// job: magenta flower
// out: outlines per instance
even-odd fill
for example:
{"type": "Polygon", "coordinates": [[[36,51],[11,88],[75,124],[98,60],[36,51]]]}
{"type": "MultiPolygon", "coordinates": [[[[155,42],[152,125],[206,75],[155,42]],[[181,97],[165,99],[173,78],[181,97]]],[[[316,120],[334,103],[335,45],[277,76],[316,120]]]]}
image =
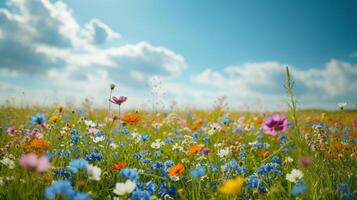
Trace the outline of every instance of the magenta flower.
{"type": "Polygon", "coordinates": [[[48,158],[46,156],[38,157],[36,154],[32,153],[28,153],[30,154],[23,155],[21,156],[19,161],[21,166],[31,170],[35,170],[38,172],[44,172],[48,171],[51,167],[51,165],[48,158]]]}
{"type": "Polygon", "coordinates": [[[123,96],[117,97],[113,96],[112,99],[108,100],[111,102],[115,104],[121,105],[123,103],[127,100],[127,97],[123,96]]]}
{"type": "Polygon", "coordinates": [[[15,136],[16,132],[16,129],[11,127],[10,126],[7,130],[8,135],[12,137],[15,136]]]}
{"type": "Polygon", "coordinates": [[[299,163],[305,167],[306,167],[310,165],[312,161],[311,157],[307,156],[300,156],[299,159],[299,163]]]}
{"type": "Polygon", "coordinates": [[[276,136],[279,131],[284,132],[287,130],[288,125],[288,121],[286,115],[282,114],[275,113],[274,115],[268,116],[264,119],[264,122],[262,127],[265,134],[269,135],[276,136]]]}

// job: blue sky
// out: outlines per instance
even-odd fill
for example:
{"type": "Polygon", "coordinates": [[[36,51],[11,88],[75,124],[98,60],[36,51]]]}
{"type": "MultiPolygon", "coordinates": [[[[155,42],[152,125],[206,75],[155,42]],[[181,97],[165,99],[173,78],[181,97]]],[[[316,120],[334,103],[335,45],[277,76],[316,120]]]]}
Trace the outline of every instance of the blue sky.
{"type": "Polygon", "coordinates": [[[143,106],[152,100],[150,82],[157,77],[161,80],[158,100],[167,105],[174,99],[181,106],[210,107],[216,96],[226,95],[232,108],[267,106],[274,109],[284,103],[284,92],[282,84],[285,64],[291,66],[296,83],[296,89],[301,107],[314,107],[335,108],[337,102],[346,101],[351,108],[356,103],[357,67],[357,1],[192,1],[188,0],[172,1],[158,0],[148,1],[88,0],[58,1],[12,0],[0,5],[0,57],[4,61],[0,62],[0,97],[2,101],[13,98],[19,99],[19,93],[25,92],[25,95],[36,94],[32,101],[37,103],[66,102],[79,102],[87,96],[98,105],[105,105],[108,84],[114,82],[120,86],[120,94],[127,95],[131,100],[128,106],[134,107],[143,106]]]}

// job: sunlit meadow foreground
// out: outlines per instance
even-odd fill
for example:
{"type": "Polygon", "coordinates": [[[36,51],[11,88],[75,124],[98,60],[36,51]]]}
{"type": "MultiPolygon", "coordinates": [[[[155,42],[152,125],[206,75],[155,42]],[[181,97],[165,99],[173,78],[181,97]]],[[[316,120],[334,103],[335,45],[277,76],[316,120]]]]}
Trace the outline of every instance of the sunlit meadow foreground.
{"type": "Polygon", "coordinates": [[[111,111],[95,109],[86,104],[80,109],[69,107],[54,106],[50,108],[37,108],[5,106],[0,107],[1,154],[0,165],[0,199],[135,199],[318,199],[356,199],[357,173],[357,117],[355,111],[340,110],[335,112],[307,111],[297,112],[295,99],[292,94],[289,73],[286,85],[289,99],[289,112],[265,113],[230,112],[224,107],[224,103],[218,104],[210,111],[184,110],[170,110],[151,112],[125,110],[125,102],[131,98],[113,96],[116,87],[111,85],[110,102],[108,106],[111,111]]]}

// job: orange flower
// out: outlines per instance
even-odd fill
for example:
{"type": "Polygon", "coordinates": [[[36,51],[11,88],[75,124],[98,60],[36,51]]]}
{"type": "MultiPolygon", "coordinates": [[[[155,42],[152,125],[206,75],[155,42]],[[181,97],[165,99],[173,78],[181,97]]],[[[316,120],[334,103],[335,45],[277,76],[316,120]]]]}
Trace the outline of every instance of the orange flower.
{"type": "Polygon", "coordinates": [[[181,163],[176,164],[175,166],[173,166],[168,169],[168,175],[171,176],[176,176],[182,173],[185,169],[184,165],[181,163]]]}
{"type": "Polygon", "coordinates": [[[36,148],[48,148],[49,146],[49,142],[43,139],[35,139],[31,141],[31,147],[36,148]]]}
{"type": "Polygon", "coordinates": [[[127,166],[127,163],[125,162],[119,162],[111,166],[111,170],[114,171],[120,170],[121,169],[127,166]]]}
{"type": "Polygon", "coordinates": [[[52,182],[53,178],[53,177],[49,175],[45,175],[47,176],[44,176],[44,182],[50,184],[52,182]]]}
{"type": "Polygon", "coordinates": [[[269,156],[269,152],[267,151],[261,151],[260,153],[261,157],[265,158],[269,156]]]}
{"type": "Polygon", "coordinates": [[[34,152],[39,155],[40,155],[44,154],[49,147],[50,145],[48,141],[43,139],[33,139],[28,146],[25,146],[26,151],[29,152],[34,152]]]}
{"type": "Polygon", "coordinates": [[[141,118],[140,117],[139,115],[135,113],[131,113],[131,114],[124,115],[122,118],[122,121],[126,123],[127,124],[134,124],[132,125],[139,123],[141,118]]]}
{"type": "Polygon", "coordinates": [[[193,131],[195,131],[202,127],[203,123],[203,120],[201,119],[196,120],[193,124],[192,127],[191,127],[193,131]]]}
{"type": "Polygon", "coordinates": [[[189,154],[193,154],[198,152],[203,149],[203,146],[199,145],[193,145],[195,146],[191,146],[188,150],[188,152],[189,154]]]}

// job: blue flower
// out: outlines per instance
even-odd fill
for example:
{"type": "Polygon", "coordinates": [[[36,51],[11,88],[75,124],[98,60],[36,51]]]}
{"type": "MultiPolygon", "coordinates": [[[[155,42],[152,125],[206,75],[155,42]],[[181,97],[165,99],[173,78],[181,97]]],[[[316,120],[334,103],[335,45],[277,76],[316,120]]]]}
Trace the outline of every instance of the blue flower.
{"type": "Polygon", "coordinates": [[[250,190],[254,189],[258,189],[260,193],[266,193],[267,191],[265,187],[264,186],[264,182],[260,179],[259,178],[256,174],[252,174],[252,175],[248,177],[247,189],[250,190]]]}
{"type": "Polygon", "coordinates": [[[50,200],[54,200],[56,196],[56,194],[65,195],[68,197],[71,197],[75,192],[72,187],[70,182],[67,180],[61,180],[57,181],[54,181],[52,185],[45,188],[45,190],[44,194],[46,199],[50,200]]]}
{"type": "Polygon", "coordinates": [[[90,198],[88,194],[86,193],[84,193],[76,191],[71,197],[71,198],[68,199],[73,200],[90,200],[90,198]]]}
{"type": "Polygon", "coordinates": [[[72,175],[63,168],[58,168],[60,169],[55,169],[53,173],[54,175],[54,176],[58,177],[62,177],[66,179],[69,179],[71,176],[72,175]]]}
{"type": "Polygon", "coordinates": [[[198,167],[190,171],[190,175],[194,178],[200,177],[206,174],[206,169],[204,167],[200,166],[198,166],[198,167]]]}
{"type": "Polygon", "coordinates": [[[72,129],[70,133],[72,136],[75,135],[80,135],[80,131],[77,129],[72,129]]]}
{"type": "Polygon", "coordinates": [[[69,164],[68,168],[71,172],[76,173],[77,173],[79,169],[83,169],[86,170],[88,166],[88,162],[84,159],[80,158],[82,159],[76,159],[71,161],[69,164]]]}
{"type": "Polygon", "coordinates": [[[245,158],[246,157],[246,153],[244,152],[240,152],[238,155],[239,158],[245,158]]]}
{"type": "Polygon", "coordinates": [[[74,143],[78,143],[80,141],[81,137],[78,135],[72,135],[71,137],[71,141],[74,143]]]}
{"type": "Polygon", "coordinates": [[[220,122],[224,124],[224,125],[228,125],[230,121],[229,118],[224,116],[225,117],[221,117],[220,120],[220,122]]]}
{"type": "Polygon", "coordinates": [[[219,170],[217,166],[214,164],[209,164],[208,167],[209,170],[214,171],[218,171],[219,170]]]}
{"type": "Polygon", "coordinates": [[[154,151],[154,156],[157,158],[161,156],[161,151],[156,151],[155,153],[154,151]]]}
{"type": "Polygon", "coordinates": [[[272,162],[275,163],[280,163],[281,161],[281,160],[278,156],[274,156],[272,159],[272,162]]]}
{"type": "Polygon", "coordinates": [[[299,195],[301,193],[305,192],[307,188],[306,187],[304,180],[301,179],[292,189],[291,192],[292,195],[295,196],[299,195]]]}
{"type": "Polygon", "coordinates": [[[148,192],[151,194],[149,195],[153,195],[157,188],[155,184],[156,183],[154,183],[151,181],[150,181],[145,184],[148,192]]]}
{"type": "Polygon", "coordinates": [[[177,195],[176,190],[174,187],[169,187],[165,184],[167,183],[161,183],[160,185],[159,194],[158,192],[159,199],[165,199],[165,197],[171,197],[169,198],[167,199],[177,199],[177,195]]]}
{"type": "Polygon", "coordinates": [[[30,123],[33,124],[44,124],[42,123],[46,122],[47,119],[45,115],[40,113],[37,113],[37,114],[31,117],[30,119],[30,123]]]}
{"type": "Polygon", "coordinates": [[[142,141],[146,141],[149,140],[150,136],[149,134],[142,134],[141,136],[140,134],[140,138],[142,141]]]}
{"type": "Polygon", "coordinates": [[[126,178],[128,178],[132,180],[137,180],[139,177],[139,175],[137,171],[133,169],[128,168],[124,168],[120,171],[120,175],[126,178]]]}
{"type": "Polygon", "coordinates": [[[125,135],[128,135],[129,134],[129,130],[125,128],[121,130],[121,133],[125,135]]]}
{"type": "Polygon", "coordinates": [[[149,192],[145,190],[135,190],[133,193],[132,191],[131,200],[150,200],[150,196],[151,197],[149,192]]]}
{"type": "Polygon", "coordinates": [[[93,152],[95,153],[92,153],[86,156],[85,159],[85,160],[90,161],[99,161],[103,159],[104,158],[100,155],[102,154],[97,153],[93,152]]]}

